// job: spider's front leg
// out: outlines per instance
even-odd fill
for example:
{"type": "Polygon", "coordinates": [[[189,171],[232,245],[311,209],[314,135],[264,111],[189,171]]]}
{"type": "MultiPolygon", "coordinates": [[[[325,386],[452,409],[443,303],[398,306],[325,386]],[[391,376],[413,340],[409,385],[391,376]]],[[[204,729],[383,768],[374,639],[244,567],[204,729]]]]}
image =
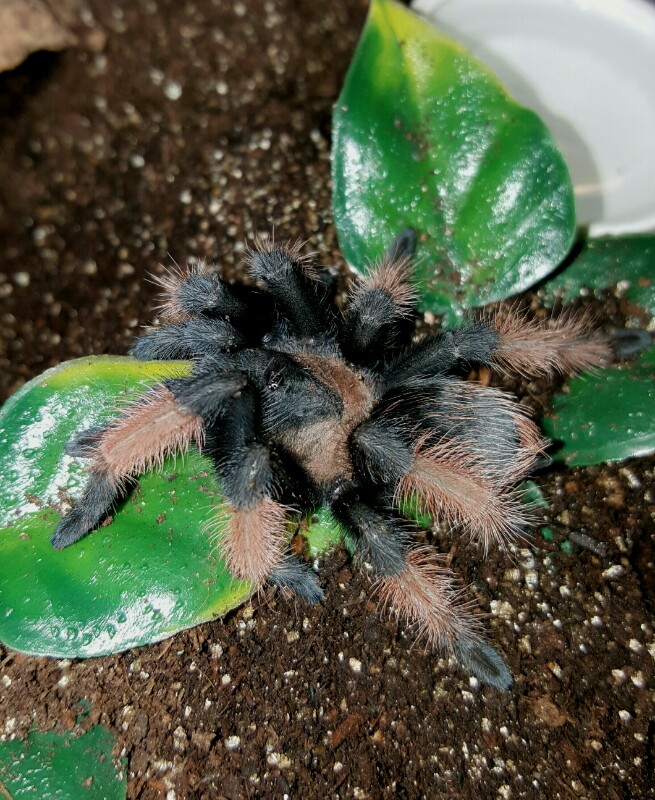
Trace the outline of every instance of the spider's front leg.
{"type": "Polygon", "coordinates": [[[400,343],[409,339],[413,325],[413,318],[416,292],[410,281],[411,261],[416,245],[416,236],[413,230],[407,229],[398,236],[381,262],[352,290],[344,312],[344,328],[341,344],[345,356],[357,364],[368,367],[375,367],[400,343]]]}
{"type": "Polygon", "coordinates": [[[130,353],[140,360],[182,360],[230,352],[244,345],[245,340],[241,333],[230,323],[221,319],[196,318],[187,321],[153,328],[137,338],[130,353]]]}
{"type": "Polygon", "coordinates": [[[89,478],[81,496],[70,511],[62,518],[51,538],[54,548],[61,549],[79,540],[96,526],[122,492],[127,481],[161,464],[168,455],[186,451],[193,441],[201,447],[204,433],[204,417],[219,414],[227,399],[242,389],[245,383],[244,377],[238,372],[219,373],[209,376],[205,370],[187,379],[177,379],[155,386],[108,424],[77,435],[68,445],[67,452],[71,455],[90,458],[89,478]]]}
{"type": "Polygon", "coordinates": [[[230,352],[258,339],[271,321],[271,301],[253,288],[228,284],[216,275],[205,271],[202,265],[173,269],[154,279],[163,289],[159,309],[163,324],[149,329],[135,341],[131,353],[140,360],[159,360],[185,359],[230,352]]]}
{"type": "Polygon", "coordinates": [[[265,285],[268,295],[274,299],[277,308],[286,322],[281,328],[285,330],[285,334],[307,343],[320,342],[334,338],[336,330],[333,310],[328,302],[329,287],[322,282],[318,273],[301,252],[301,244],[281,246],[265,239],[256,243],[256,248],[249,253],[248,260],[250,274],[265,285]]]}

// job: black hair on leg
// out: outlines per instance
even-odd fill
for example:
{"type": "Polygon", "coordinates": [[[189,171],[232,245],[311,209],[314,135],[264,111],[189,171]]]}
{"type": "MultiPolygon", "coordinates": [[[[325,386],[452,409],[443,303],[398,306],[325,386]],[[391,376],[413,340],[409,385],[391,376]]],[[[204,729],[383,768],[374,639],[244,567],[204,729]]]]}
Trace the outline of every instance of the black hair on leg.
{"type": "Polygon", "coordinates": [[[416,295],[410,279],[410,259],[415,246],[415,234],[408,228],[392,245],[382,262],[373,268],[352,292],[344,313],[342,334],[340,342],[344,354],[352,361],[367,367],[377,367],[397,349],[399,342],[409,339],[413,326],[413,318],[416,295]]]}
{"type": "Polygon", "coordinates": [[[121,487],[113,473],[109,470],[102,471],[91,471],[89,478],[82,495],[76,502],[72,509],[62,518],[51,537],[51,543],[57,549],[62,549],[76,542],[96,527],[119,495],[121,487]]]}
{"type": "Polygon", "coordinates": [[[360,558],[370,563],[378,576],[396,576],[403,570],[405,563],[405,554],[411,542],[406,523],[398,517],[379,511],[370,504],[363,501],[357,487],[343,485],[337,492],[337,497],[332,500],[331,508],[336,519],[354,534],[356,550],[360,558]]]}
{"type": "Polygon", "coordinates": [[[397,422],[397,416],[392,419],[390,415],[379,417],[370,417],[358,426],[350,435],[350,452],[358,474],[378,485],[395,485],[401,477],[411,469],[413,461],[413,451],[397,422]]]}
{"type": "Polygon", "coordinates": [[[414,229],[408,227],[400,232],[393,241],[388,250],[385,257],[388,261],[395,262],[402,260],[411,260],[415,253],[417,242],[417,236],[414,229]]]}
{"type": "Polygon", "coordinates": [[[628,358],[638,354],[652,345],[654,340],[653,334],[646,330],[640,329],[615,329],[608,334],[609,343],[616,357],[621,358],[628,358]]]}
{"type": "Polygon", "coordinates": [[[321,285],[313,268],[308,265],[307,259],[302,256],[299,246],[281,247],[269,241],[258,242],[257,248],[249,252],[248,263],[252,275],[263,282],[271,296],[276,300],[283,316],[289,321],[294,335],[302,339],[317,339],[328,336],[332,338],[335,333],[332,309],[321,302],[327,295],[327,290],[321,285]]]}
{"type": "Polygon", "coordinates": [[[460,636],[455,637],[453,645],[454,654],[466,670],[483,682],[502,691],[508,691],[513,683],[513,678],[506,664],[496,649],[479,636],[472,635],[460,636]]]}
{"type": "Polygon", "coordinates": [[[323,598],[323,592],[319,585],[315,574],[311,568],[291,554],[285,554],[271,572],[267,576],[267,581],[276,587],[289,589],[313,606],[323,598]]]}
{"type": "Polygon", "coordinates": [[[235,290],[216,275],[200,274],[191,274],[181,283],[177,292],[176,300],[182,310],[186,313],[213,317],[226,317],[232,320],[240,320],[248,315],[248,306],[244,299],[239,298],[235,290]]]}
{"type": "Polygon", "coordinates": [[[213,370],[205,363],[188,379],[170,379],[165,384],[171,391],[182,408],[191,413],[202,416],[206,424],[211,423],[218,417],[224,415],[231,399],[245,391],[248,384],[247,378],[243,373],[236,370],[226,371],[213,370]]]}
{"type": "Polygon", "coordinates": [[[223,320],[197,318],[182,323],[170,324],[151,329],[135,341],[130,353],[140,360],[163,360],[186,359],[231,351],[243,345],[244,341],[240,333],[229,323],[223,320]]]}
{"type": "Polygon", "coordinates": [[[498,334],[485,324],[475,323],[468,326],[444,331],[425,337],[385,366],[384,379],[387,387],[391,388],[421,377],[429,377],[446,374],[470,365],[489,365],[498,346],[498,334]]]}

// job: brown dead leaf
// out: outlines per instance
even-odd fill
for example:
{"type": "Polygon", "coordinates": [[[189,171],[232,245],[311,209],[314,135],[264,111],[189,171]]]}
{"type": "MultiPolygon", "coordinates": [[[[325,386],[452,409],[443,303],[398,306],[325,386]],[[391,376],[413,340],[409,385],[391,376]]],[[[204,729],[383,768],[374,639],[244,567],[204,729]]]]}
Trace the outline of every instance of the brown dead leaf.
{"type": "Polygon", "coordinates": [[[79,45],[95,51],[101,50],[106,42],[106,34],[99,28],[90,27],[81,21],[81,12],[85,7],[83,0],[0,0],[0,71],[12,69],[20,64],[28,55],[39,50],[58,51],[70,46],[79,45]]]}
{"type": "Polygon", "coordinates": [[[533,712],[535,716],[553,728],[559,727],[568,722],[573,723],[574,721],[567,713],[559,709],[551,699],[545,696],[534,698],[529,700],[533,712]]]}

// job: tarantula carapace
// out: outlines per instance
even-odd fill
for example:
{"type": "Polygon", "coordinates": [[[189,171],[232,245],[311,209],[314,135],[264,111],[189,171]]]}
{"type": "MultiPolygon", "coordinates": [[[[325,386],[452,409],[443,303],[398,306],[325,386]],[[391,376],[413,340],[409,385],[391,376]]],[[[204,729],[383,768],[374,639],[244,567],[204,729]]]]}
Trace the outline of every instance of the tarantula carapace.
{"type": "Polygon", "coordinates": [[[476,616],[455,586],[453,577],[428,547],[414,545],[410,524],[396,511],[410,500],[442,521],[464,530],[484,548],[512,540],[527,523],[515,486],[539,461],[545,442],[523,408],[508,394],[458,377],[472,366],[486,365],[524,374],[577,370],[603,363],[610,355],[607,339],[589,335],[587,321],[568,317],[543,326],[514,313],[492,316],[412,341],[414,294],[409,275],[415,235],[407,230],[396,239],[384,260],[354,287],[342,314],[333,306],[329,284],[295,245],[283,247],[266,240],[248,254],[249,270],[258,287],[230,285],[200,268],[174,271],[159,279],[164,291],[161,324],[138,338],[132,352],[137,359],[192,359],[191,376],[162,381],[107,424],[78,434],[70,443],[68,453],[91,458],[88,482],[79,500],[59,524],[51,540],[56,548],[68,547],[95,527],[133,478],[194,443],[212,460],[231,513],[220,535],[220,549],[230,571],[237,577],[290,588],[312,603],[323,596],[312,569],[288,551],[287,520],[290,513],[308,512],[325,502],[352,537],[358,559],[371,566],[378,579],[375,588],[382,605],[416,625],[426,641],[456,655],[473,674],[498,688],[508,688],[513,680],[501,657],[484,639],[476,616]]]}

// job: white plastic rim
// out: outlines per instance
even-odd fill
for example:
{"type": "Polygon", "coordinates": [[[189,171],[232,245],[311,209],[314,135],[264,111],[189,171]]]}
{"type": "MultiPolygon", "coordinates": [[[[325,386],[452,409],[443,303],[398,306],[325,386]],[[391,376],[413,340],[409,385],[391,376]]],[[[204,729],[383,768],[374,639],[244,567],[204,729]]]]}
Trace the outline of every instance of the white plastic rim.
{"type": "Polygon", "coordinates": [[[644,0],[414,0],[411,8],[427,17],[443,32],[463,44],[498,76],[514,99],[537,112],[552,133],[565,158],[573,180],[578,224],[590,226],[591,235],[624,233],[655,230],[655,3],[644,0]]]}

